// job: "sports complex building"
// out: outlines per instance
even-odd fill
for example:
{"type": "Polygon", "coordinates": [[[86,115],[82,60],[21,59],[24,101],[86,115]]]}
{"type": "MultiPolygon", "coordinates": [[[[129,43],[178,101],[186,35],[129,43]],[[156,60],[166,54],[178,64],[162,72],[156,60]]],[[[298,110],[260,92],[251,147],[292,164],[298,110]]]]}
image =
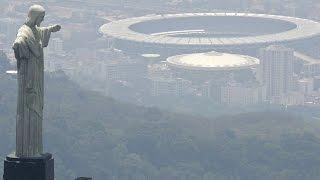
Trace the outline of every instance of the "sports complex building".
{"type": "MultiPolygon", "coordinates": [[[[202,53],[186,54],[169,57],[167,61],[168,66],[174,71],[177,76],[183,77],[188,79],[194,82],[202,83],[206,81],[220,81],[222,77],[225,78],[230,78],[231,74],[239,77],[241,73],[242,74],[246,74],[251,73],[252,69],[257,68],[259,64],[259,60],[255,58],[248,56],[235,54],[221,53],[213,51],[210,52],[202,53]]],[[[247,78],[244,79],[247,80],[247,78]]]]}
{"type": "Polygon", "coordinates": [[[294,76],[293,67],[296,59],[307,59],[309,74],[318,74],[317,68],[319,63],[312,64],[308,61],[316,61],[304,55],[310,55],[316,59],[320,57],[320,23],[306,19],[276,15],[241,13],[186,13],[183,14],[151,15],[120,20],[111,22],[100,27],[100,31],[103,35],[109,47],[122,50],[132,58],[142,59],[149,74],[148,79],[151,83],[151,94],[155,96],[191,96],[208,98],[220,103],[232,105],[239,104],[246,105],[263,103],[267,101],[267,87],[266,80],[262,78],[262,73],[270,69],[270,79],[275,80],[272,85],[285,84],[290,84],[290,92],[296,86],[295,81],[282,80],[284,76],[291,80],[294,76]],[[286,56],[279,50],[272,51],[270,56],[260,58],[261,49],[269,46],[276,47],[286,47],[293,50],[286,56]],[[275,62],[273,67],[264,65],[260,61],[275,62]],[[293,60],[282,66],[281,63],[283,59],[293,60]],[[278,75],[273,72],[279,71],[283,72],[287,69],[286,74],[278,75]],[[280,79],[278,84],[277,78],[280,79]]]}
{"type": "Polygon", "coordinates": [[[253,54],[258,49],[273,44],[279,44],[289,46],[293,46],[301,44],[305,47],[312,38],[319,37],[320,33],[320,23],[310,20],[292,17],[274,15],[241,13],[187,13],[185,14],[151,15],[142,17],[130,18],[112,22],[104,25],[99,30],[109,42],[117,48],[130,52],[137,53],[153,53],[173,55],[185,53],[214,51],[229,51],[237,53],[253,54]]]}

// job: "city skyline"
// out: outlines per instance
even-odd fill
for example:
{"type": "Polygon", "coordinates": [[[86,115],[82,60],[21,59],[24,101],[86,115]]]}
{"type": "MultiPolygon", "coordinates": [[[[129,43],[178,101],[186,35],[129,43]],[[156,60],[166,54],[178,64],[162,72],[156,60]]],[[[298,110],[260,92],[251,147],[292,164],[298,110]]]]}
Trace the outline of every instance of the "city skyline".
{"type": "Polygon", "coordinates": [[[77,0],[42,0],[38,1],[6,0],[0,2],[0,80],[0,135],[9,139],[0,140],[0,158],[13,149],[14,129],[9,127],[13,124],[16,96],[17,66],[12,44],[16,37],[18,28],[25,23],[29,5],[42,4],[46,10],[45,25],[61,24],[62,30],[52,35],[50,42],[44,53],[44,65],[45,93],[44,115],[46,119],[44,137],[47,141],[45,145],[55,157],[57,179],[68,179],[80,176],[88,176],[94,179],[130,180],[192,180],[239,180],[245,179],[268,180],[272,179],[287,180],[301,179],[314,180],[319,177],[320,161],[316,158],[320,147],[320,124],[320,3],[316,0],[227,0],[222,2],[218,0],[106,0],[83,1],[77,0]]]}

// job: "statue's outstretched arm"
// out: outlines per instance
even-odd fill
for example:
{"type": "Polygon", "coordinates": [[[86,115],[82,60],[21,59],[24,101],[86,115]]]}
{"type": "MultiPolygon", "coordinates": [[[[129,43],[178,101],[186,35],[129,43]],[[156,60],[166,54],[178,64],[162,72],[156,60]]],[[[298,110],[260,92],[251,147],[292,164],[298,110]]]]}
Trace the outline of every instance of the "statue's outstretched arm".
{"type": "Polygon", "coordinates": [[[61,30],[61,26],[59,25],[54,25],[52,26],[46,27],[42,27],[40,28],[40,32],[42,40],[42,43],[43,47],[47,47],[48,45],[51,33],[60,31],[61,30]]]}
{"type": "Polygon", "coordinates": [[[61,26],[59,25],[52,25],[54,26],[50,26],[49,29],[51,32],[57,32],[61,30],[61,26]]]}

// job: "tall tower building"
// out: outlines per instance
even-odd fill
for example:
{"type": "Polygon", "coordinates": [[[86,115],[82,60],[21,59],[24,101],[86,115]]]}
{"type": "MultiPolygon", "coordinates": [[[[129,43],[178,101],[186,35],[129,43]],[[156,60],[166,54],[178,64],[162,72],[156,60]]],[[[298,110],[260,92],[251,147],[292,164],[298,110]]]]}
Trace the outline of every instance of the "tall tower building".
{"type": "Polygon", "coordinates": [[[292,90],[293,86],[293,79],[294,71],[293,73],[294,55],[294,50],[278,45],[273,45],[262,49],[259,51],[261,63],[260,62],[262,79],[266,87],[266,91],[267,99],[269,100],[280,97],[286,94],[292,90]]]}

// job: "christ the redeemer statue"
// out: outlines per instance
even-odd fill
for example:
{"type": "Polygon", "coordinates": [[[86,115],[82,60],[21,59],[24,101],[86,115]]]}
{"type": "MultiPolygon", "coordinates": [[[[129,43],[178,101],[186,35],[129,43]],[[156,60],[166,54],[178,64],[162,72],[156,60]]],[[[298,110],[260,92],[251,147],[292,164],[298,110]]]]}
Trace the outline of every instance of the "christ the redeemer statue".
{"type": "Polygon", "coordinates": [[[59,31],[62,27],[60,25],[56,25],[47,27],[40,27],[40,25],[44,19],[45,15],[45,9],[39,5],[34,5],[30,7],[26,23],[20,28],[13,46],[14,51],[17,62],[18,72],[18,101],[17,106],[16,129],[16,157],[39,157],[43,152],[42,129],[44,98],[44,59],[43,48],[47,47],[48,45],[51,33],[59,31]]]}

